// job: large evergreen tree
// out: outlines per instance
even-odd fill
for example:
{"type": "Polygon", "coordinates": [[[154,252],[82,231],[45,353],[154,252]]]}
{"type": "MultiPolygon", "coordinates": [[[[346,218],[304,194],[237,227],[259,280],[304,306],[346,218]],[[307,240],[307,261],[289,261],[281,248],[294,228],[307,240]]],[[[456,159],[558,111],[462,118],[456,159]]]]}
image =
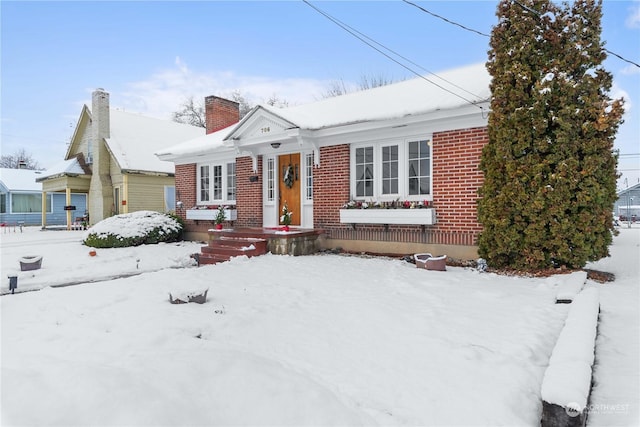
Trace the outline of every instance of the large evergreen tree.
{"type": "Polygon", "coordinates": [[[613,77],[602,66],[605,56],[601,39],[601,2],[593,0],[577,0],[570,5],[558,6],[547,0],[501,0],[497,12],[500,22],[493,28],[487,66],[492,78],[492,99],[488,125],[489,142],[483,151],[480,167],[485,178],[479,194],[478,213],[483,230],[479,238],[479,253],[493,266],[530,270],[561,266],[577,268],[608,255],[613,231],[612,211],[616,196],[617,158],[613,150],[613,142],[623,113],[622,100],[612,100],[609,95],[613,77]]]}

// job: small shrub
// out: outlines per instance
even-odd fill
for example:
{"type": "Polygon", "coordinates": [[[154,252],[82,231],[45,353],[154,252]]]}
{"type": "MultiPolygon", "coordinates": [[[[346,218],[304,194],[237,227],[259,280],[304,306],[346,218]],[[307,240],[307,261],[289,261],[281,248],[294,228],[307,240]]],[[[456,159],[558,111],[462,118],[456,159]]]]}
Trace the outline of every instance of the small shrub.
{"type": "Polygon", "coordinates": [[[182,223],[170,215],[151,211],[139,211],[134,213],[117,215],[106,219],[96,224],[88,230],[83,243],[88,246],[98,248],[111,248],[137,246],[144,244],[155,244],[163,242],[172,242],[181,240],[184,227],[182,223]]]}

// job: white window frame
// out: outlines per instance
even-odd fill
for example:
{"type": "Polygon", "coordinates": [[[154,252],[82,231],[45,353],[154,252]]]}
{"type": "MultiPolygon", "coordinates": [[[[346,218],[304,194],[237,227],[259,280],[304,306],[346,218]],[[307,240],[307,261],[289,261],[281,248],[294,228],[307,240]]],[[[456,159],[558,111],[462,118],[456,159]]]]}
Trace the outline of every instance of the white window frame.
{"type": "MultiPolygon", "coordinates": [[[[228,165],[231,164],[235,164],[235,158],[208,163],[197,163],[197,170],[196,182],[197,204],[200,205],[218,205],[222,204],[229,205],[235,205],[237,201],[228,199],[229,184],[228,165]],[[203,167],[208,168],[209,172],[209,200],[202,200],[201,195],[201,183],[201,172],[203,167]],[[214,191],[214,177],[213,175],[215,167],[221,167],[221,172],[222,186],[220,194],[222,198],[215,198],[216,195],[214,191]]],[[[237,166],[236,168],[236,199],[237,197],[237,166]]]]}
{"type": "MultiPolygon", "coordinates": [[[[8,207],[7,205],[8,214],[16,214],[25,215],[38,214],[42,214],[42,193],[16,192],[11,192],[9,197],[7,199],[8,207]],[[23,195],[32,196],[40,196],[39,206],[39,210],[27,212],[19,211],[14,211],[14,202],[13,198],[16,196],[25,196],[23,195]]],[[[46,195],[47,199],[47,209],[45,213],[49,214],[53,212],[53,195],[50,193],[46,195]]]]}
{"type": "Polygon", "coordinates": [[[369,201],[390,202],[398,200],[405,201],[433,201],[433,158],[432,135],[428,135],[409,137],[398,140],[389,140],[352,144],[350,148],[351,152],[350,167],[350,191],[352,200],[369,201]],[[409,142],[426,140],[431,148],[430,153],[430,183],[429,194],[419,195],[409,195],[409,179],[408,175],[409,169],[409,142]],[[374,181],[373,192],[373,196],[356,197],[356,149],[366,147],[373,147],[374,181]],[[383,185],[382,182],[382,147],[394,146],[398,146],[398,193],[386,194],[382,194],[383,185]]]}
{"type": "Polygon", "coordinates": [[[314,153],[302,153],[304,160],[304,188],[303,201],[308,203],[313,201],[313,185],[314,153]]]}

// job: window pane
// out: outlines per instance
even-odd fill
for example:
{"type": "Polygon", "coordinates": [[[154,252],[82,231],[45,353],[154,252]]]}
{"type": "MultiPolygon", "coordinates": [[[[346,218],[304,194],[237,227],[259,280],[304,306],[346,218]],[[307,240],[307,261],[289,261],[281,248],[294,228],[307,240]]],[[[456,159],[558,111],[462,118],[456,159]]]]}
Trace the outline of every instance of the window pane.
{"type": "Polygon", "coordinates": [[[411,195],[415,195],[420,194],[419,191],[419,179],[415,178],[409,178],[409,194],[411,195]]]}
{"type": "Polygon", "coordinates": [[[418,142],[410,142],[409,145],[409,157],[410,159],[415,158],[417,158],[419,154],[418,147],[418,142]]]}
{"type": "Polygon", "coordinates": [[[399,190],[398,189],[398,179],[396,178],[389,180],[390,186],[390,190],[388,194],[397,194],[399,190]]]}
{"type": "Polygon", "coordinates": [[[430,180],[428,177],[424,177],[420,179],[420,194],[429,194],[430,184],[430,180]]]}
{"type": "Polygon", "coordinates": [[[209,172],[209,166],[200,166],[200,180],[199,184],[200,190],[200,201],[210,201],[209,172]]]}
{"type": "Polygon", "coordinates": [[[382,147],[382,169],[383,173],[382,178],[382,194],[397,194],[398,190],[398,186],[396,181],[398,177],[398,145],[394,146],[388,146],[382,147]]]}
{"type": "MultiPolygon", "coordinates": [[[[11,212],[14,213],[38,213],[42,212],[42,194],[16,194],[14,193],[11,198],[11,203],[12,207],[11,212]]],[[[47,205],[47,209],[50,210],[50,198],[48,195],[47,205]]]]}
{"type": "Polygon", "coordinates": [[[306,160],[305,164],[306,168],[306,200],[313,200],[313,154],[307,154],[305,158],[306,160]]]}
{"type": "Polygon", "coordinates": [[[0,194],[0,213],[7,213],[6,204],[7,195],[5,193],[1,193],[3,194],[0,194]]]}
{"type": "Polygon", "coordinates": [[[421,159],[420,162],[420,175],[423,176],[428,176],[429,174],[429,159],[421,159]]]}
{"type": "Polygon", "coordinates": [[[415,177],[419,175],[418,161],[409,160],[409,173],[408,175],[410,178],[415,177]]]}
{"type": "Polygon", "coordinates": [[[174,210],[176,201],[175,200],[175,187],[173,186],[165,186],[164,189],[165,208],[165,212],[169,212],[174,210]]]}
{"type": "Polygon", "coordinates": [[[430,177],[431,173],[430,166],[430,148],[428,139],[421,141],[413,141],[409,143],[408,172],[409,195],[421,195],[430,194],[430,177]]]}
{"type": "Polygon", "coordinates": [[[213,168],[213,187],[214,185],[213,194],[213,200],[222,200],[222,165],[215,165],[213,168]]]}
{"type": "Polygon", "coordinates": [[[275,165],[275,159],[269,158],[267,161],[267,197],[268,201],[274,201],[275,197],[274,175],[275,165]]]}
{"type": "Polygon", "coordinates": [[[366,181],[365,184],[365,192],[364,196],[373,196],[373,182],[371,181],[366,181]]]}
{"type": "Polygon", "coordinates": [[[227,163],[227,200],[231,201],[236,200],[236,167],[235,163],[227,163]]]}
{"type": "Polygon", "coordinates": [[[356,196],[358,197],[373,196],[373,182],[374,176],[373,153],[373,147],[356,148],[356,196]]]}
{"type": "Polygon", "coordinates": [[[366,166],[365,167],[365,178],[366,180],[370,180],[373,179],[373,165],[368,165],[366,166]]]}

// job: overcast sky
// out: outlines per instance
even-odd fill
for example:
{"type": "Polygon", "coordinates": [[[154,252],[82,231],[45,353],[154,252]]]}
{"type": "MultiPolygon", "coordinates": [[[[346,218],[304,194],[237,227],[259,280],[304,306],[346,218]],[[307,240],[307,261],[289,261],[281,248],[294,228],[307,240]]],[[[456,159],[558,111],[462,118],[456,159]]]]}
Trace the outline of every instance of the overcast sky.
{"type": "MultiPolygon", "coordinates": [[[[166,119],[189,97],[199,100],[208,95],[228,96],[237,89],[257,104],[275,95],[292,105],[314,101],[336,80],[355,85],[362,76],[380,76],[396,80],[413,77],[411,72],[385,57],[340,28],[302,1],[223,2],[219,1],[175,2],[84,1],[42,2],[4,0],[0,2],[1,24],[1,128],[2,154],[11,154],[24,147],[45,168],[62,160],[83,104],[90,104],[90,93],[99,86],[110,93],[112,107],[166,119]]],[[[435,72],[459,66],[486,61],[489,38],[445,22],[402,1],[313,1],[312,4],[418,65],[407,64],[418,73],[435,72]]],[[[640,182],[640,69],[610,55],[605,67],[614,74],[613,96],[627,98],[625,120],[615,144],[623,155],[619,167],[624,175],[619,186],[640,182]]],[[[640,64],[640,1],[604,0],[603,36],[607,49],[640,64]]],[[[496,21],[495,12],[497,1],[421,1],[419,5],[434,13],[488,35],[496,21]]]]}

